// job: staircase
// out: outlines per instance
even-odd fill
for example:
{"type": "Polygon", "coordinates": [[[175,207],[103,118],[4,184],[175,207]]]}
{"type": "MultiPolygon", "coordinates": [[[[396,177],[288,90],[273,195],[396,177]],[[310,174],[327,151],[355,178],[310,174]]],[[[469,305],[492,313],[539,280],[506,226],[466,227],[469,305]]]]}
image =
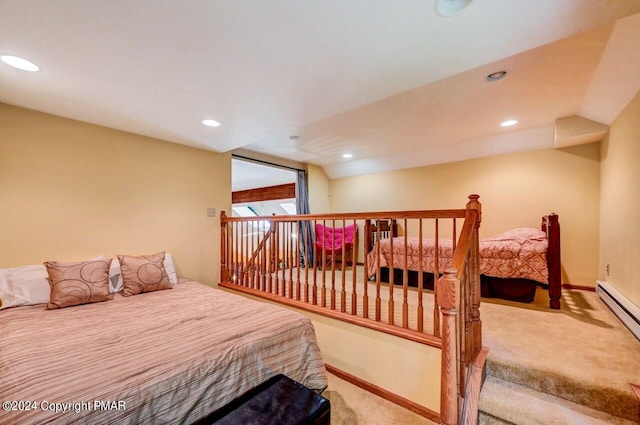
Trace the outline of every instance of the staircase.
{"type": "Polygon", "coordinates": [[[551,425],[571,425],[575,424],[588,425],[638,425],[638,400],[632,395],[605,388],[580,387],[580,382],[568,383],[565,377],[552,377],[534,373],[530,370],[520,373],[502,365],[489,362],[487,376],[480,397],[480,424],[551,425]]]}
{"type": "Polygon", "coordinates": [[[479,424],[550,425],[635,425],[640,424],[640,403],[630,384],[640,382],[640,343],[610,312],[594,293],[565,291],[563,295],[563,310],[554,312],[534,305],[527,310],[515,305],[482,304],[483,321],[485,325],[484,340],[489,349],[486,379],[480,395],[479,408],[479,424]]]}

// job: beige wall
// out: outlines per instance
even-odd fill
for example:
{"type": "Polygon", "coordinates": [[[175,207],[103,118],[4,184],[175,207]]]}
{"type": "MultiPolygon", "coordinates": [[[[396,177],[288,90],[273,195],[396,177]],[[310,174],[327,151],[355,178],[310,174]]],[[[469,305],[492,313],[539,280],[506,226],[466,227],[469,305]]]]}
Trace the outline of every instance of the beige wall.
{"type": "Polygon", "coordinates": [[[482,236],[488,236],[515,227],[539,227],[540,216],[553,212],[558,213],[561,225],[563,281],[579,285],[593,286],[596,280],[599,242],[600,152],[598,143],[555,150],[551,149],[511,154],[445,164],[332,180],[330,184],[331,212],[376,211],[455,208],[464,208],[468,194],[479,193],[483,208],[482,236]]]}
{"type": "Polygon", "coordinates": [[[46,260],[80,260],[102,254],[113,256],[120,253],[133,254],[147,254],[163,250],[173,253],[179,275],[194,278],[209,284],[217,283],[219,274],[219,218],[207,218],[207,207],[229,210],[231,195],[230,155],[209,152],[11,106],[0,103],[0,257],[0,268],[41,263],[46,260]]]}
{"type": "Polygon", "coordinates": [[[441,350],[436,348],[362,327],[304,311],[300,311],[312,320],[316,333],[319,345],[326,363],[436,412],[440,412],[440,398],[441,350]]]}
{"type": "Polygon", "coordinates": [[[599,278],[609,283],[638,307],[640,307],[640,146],[640,91],[612,124],[609,135],[602,144],[601,191],[601,221],[600,228],[601,234],[599,272],[599,278]],[[610,275],[606,274],[606,263],[610,264],[610,275]]]}
{"type": "Polygon", "coordinates": [[[311,214],[321,214],[330,212],[329,184],[329,180],[321,167],[311,164],[307,164],[307,173],[309,197],[309,203],[311,214]]]}
{"type": "MultiPolygon", "coordinates": [[[[306,316],[312,321],[320,349],[326,363],[341,370],[436,412],[440,410],[441,349],[433,347],[366,328],[291,307],[286,307],[306,316]]],[[[245,294],[241,295],[257,301],[269,303],[273,302],[245,294]]],[[[222,289],[228,292],[235,292],[222,289]]]]}

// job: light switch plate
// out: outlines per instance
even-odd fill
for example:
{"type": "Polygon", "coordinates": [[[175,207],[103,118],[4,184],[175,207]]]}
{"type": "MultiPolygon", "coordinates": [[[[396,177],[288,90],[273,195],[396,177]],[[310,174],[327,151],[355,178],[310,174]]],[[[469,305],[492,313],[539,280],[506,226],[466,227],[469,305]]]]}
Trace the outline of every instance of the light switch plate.
{"type": "Polygon", "coordinates": [[[207,208],[207,217],[215,217],[216,215],[216,208],[207,208]]]}

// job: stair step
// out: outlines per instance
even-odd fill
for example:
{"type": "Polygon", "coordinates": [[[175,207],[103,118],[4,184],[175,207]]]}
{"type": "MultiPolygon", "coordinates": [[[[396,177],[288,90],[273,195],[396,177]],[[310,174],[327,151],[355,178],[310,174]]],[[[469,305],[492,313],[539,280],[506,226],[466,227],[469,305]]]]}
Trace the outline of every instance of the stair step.
{"type": "Polygon", "coordinates": [[[529,425],[637,425],[638,422],[616,416],[600,411],[517,384],[499,379],[493,376],[487,376],[480,397],[480,423],[485,425],[502,424],[529,425]]]}
{"type": "Polygon", "coordinates": [[[598,382],[581,381],[580,378],[566,376],[559,372],[548,370],[540,370],[525,367],[511,360],[492,357],[490,351],[487,363],[487,373],[495,378],[524,386],[536,391],[555,396],[600,411],[607,412],[613,416],[626,418],[632,420],[638,420],[638,401],[635,397],[630,386],[623,390],[602,385],[598,382]]]}

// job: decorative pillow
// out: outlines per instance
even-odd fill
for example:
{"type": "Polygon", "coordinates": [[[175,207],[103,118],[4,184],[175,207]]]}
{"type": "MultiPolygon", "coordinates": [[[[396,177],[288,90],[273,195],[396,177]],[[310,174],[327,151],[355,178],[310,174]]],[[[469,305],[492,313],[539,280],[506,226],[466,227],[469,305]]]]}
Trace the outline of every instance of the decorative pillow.
{"type": "Polygon", "coordinates": [[[172,255],[169,253],[165,253],[164,266],[167,273],[170,281],[172,285],[176,285],[178,283],[178,279],[173,260],[172,255]]]}
{"type": "Polygon", "coordinates": [[[18,306],[44,304],[49,301],[50,287],[47,272],[44,265],[32,265],[0,270],[0,309],[18,306]]]}
{"type": "Polygon", "coordinates": [[[80,262],[61,263],[53,261],[44,263],[48,273],[51,290],[49,302],[46,309],[54,309],[89,303],[108,301],[112,298],[109,291],[109,269],[112,259],[99,259],[80,262]]]}
{"type": "Polygon", "coordinates": [[[122,291],[123,287],[123,280],[121,272],[120,264],[118,260],[114,260],[116,261],[112,261],[109,272],[109,288],[111,293],[116,293],[122,291]]]}
{"type": "Polygon", "coordinates": [[[127,296],[139,294],[143,292],[148,292],[165,289],[170,289],[174,286],[172,286],[164,266],[165,252],[160,252],[152,255],[140,256],[118,255],[123,281],[123,288],[122,295],[127,296]]]}

